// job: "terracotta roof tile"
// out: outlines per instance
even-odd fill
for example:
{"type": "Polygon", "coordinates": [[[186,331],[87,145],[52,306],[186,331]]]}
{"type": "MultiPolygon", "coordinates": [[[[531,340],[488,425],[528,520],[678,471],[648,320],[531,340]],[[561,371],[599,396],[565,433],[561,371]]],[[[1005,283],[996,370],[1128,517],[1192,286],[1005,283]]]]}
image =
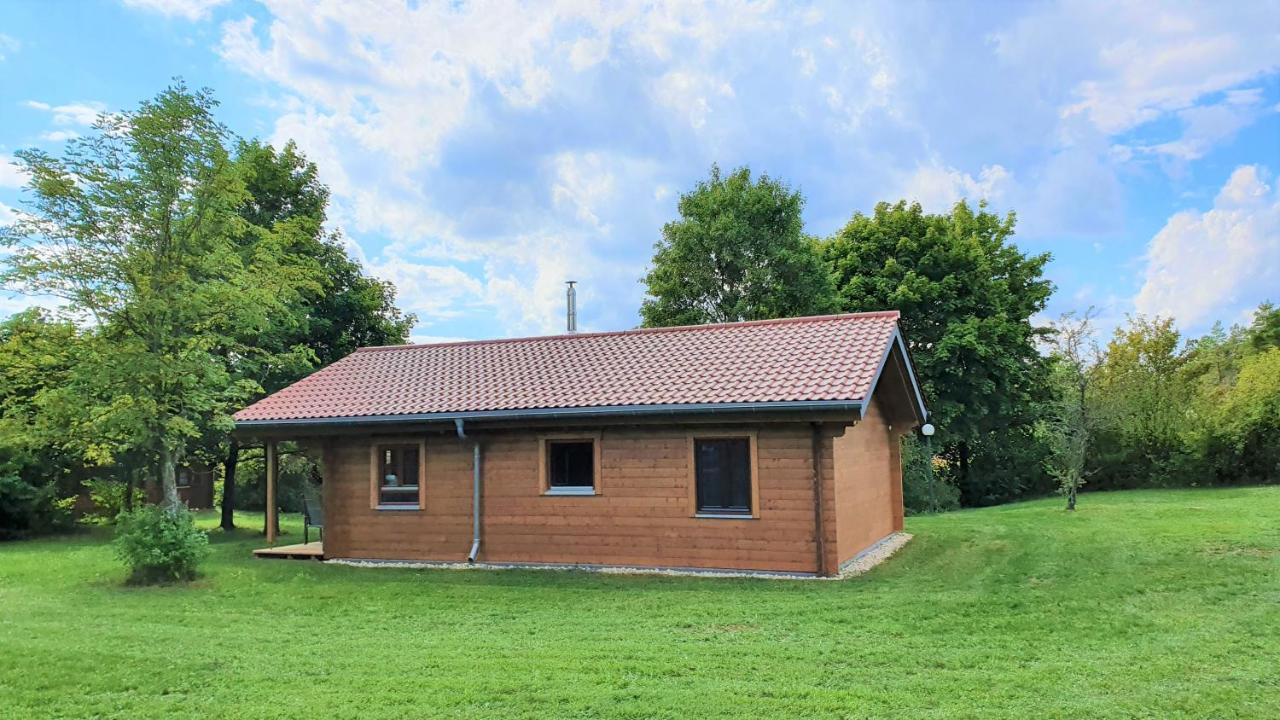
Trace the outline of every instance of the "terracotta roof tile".
{"type": "Polygon", "coordinates": [[[235,414],[236,421],[289,420],[486,411],[686,404],[840,400],[856,401],[865,398],[896,329],[897,311],[778,320],[469,342],[363,348],[235,414]]]}

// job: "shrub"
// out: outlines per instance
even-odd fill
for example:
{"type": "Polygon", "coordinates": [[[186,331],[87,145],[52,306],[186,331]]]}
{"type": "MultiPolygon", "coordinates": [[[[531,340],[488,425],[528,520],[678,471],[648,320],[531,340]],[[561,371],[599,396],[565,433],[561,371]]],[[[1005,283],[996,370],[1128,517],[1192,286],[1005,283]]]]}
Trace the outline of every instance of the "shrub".
{"type": "Polygon", "coordinates": [[[0,540],[21,538],[69,530],[74,524],[71,508],[75,498],[59,499],[54,484],[34,485],[15,475],[3,473],[0,477],[0,540]]]}
{"type": "MultiPolygon", "coordinates": [[[[93,505],[92,509],[85,513],[85,518],[90,521],[105,524],[113,523],[126,508],[127,485],[123,482],[107,479],[87,479],[83,484],[88,493],[93,505]]],[[[137,507],[145,502],[145,493],[140,489],[134,488],[133,506],[137,507]]]]}
{"type": "Polygon", "coordinates": [[[151,584],[186,581],[195,578],[198,564],[208,552],[208,537],[195,527],[193,516],[184,508],[171,512],[155,506],[145,506],[130,512],[123,513],[118,516],[115,544],[117,555],[124,561],[130,572],[129,582],[133,584],[151,584]]]}
{"type": "Polygon", "coordinates": [[[903,490],[903,503],[906,514],[914,514],[945,511],[959,508],[959,489],[945,480],[943,468],[931,467],[936,461],[928,452],[923,442],[912,436],[903,438],[902,448],[903,490]]]}

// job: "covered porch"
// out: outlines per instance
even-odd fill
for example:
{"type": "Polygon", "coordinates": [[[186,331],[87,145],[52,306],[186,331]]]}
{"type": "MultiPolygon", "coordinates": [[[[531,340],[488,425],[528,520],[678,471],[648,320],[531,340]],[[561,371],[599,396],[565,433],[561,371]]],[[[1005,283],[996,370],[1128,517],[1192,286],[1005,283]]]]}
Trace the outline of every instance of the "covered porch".
{"type": "MultiPolygon", "coordinates": [[[[267,547],[252,550],[254,557],[266,559],[325,560],[322,539],[285,545],[276,545],[280,535],[277,489],[279,474],[279,454],[278,441],[267,439],[264,443],[266,476],[265,480],[266,500],[264,515],[265,536],[267,547]]],[[[318,518],[310,517],[313,511],[309,509],[304,515],[304,524],[310,524],[312,534],[323,531],[323,514],[318,518]]]]}

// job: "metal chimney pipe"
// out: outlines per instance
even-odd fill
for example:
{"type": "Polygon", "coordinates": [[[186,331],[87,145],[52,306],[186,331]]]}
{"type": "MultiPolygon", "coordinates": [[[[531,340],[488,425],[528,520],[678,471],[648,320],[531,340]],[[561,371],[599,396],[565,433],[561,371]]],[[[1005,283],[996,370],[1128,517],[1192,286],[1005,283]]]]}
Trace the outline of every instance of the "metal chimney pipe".
{"type": "Polygon", "coordinates": [[[575,287],[576,281],[566,281],[567,286],[567,332],[574,333],[577,331],[576,308],[576,292],[575,287]]]}

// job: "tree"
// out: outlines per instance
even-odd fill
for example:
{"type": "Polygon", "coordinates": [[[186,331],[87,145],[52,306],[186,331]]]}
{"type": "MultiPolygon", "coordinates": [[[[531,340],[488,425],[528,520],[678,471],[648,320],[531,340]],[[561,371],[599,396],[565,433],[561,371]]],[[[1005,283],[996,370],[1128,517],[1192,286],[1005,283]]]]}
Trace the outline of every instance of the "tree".
{"type": "Polygon", "coordinates": [[[1078,491],[1085,482],[1092,421],[1089,415],[1089,389],[1091,374],[1089,346],[1092,337],[1091,322],[1094,313],[1091,308],[1080,319],[1069,313],[1062,316],[1053,326],[1053,332],[1047,340],[1051,349],[1051,381],[1056,395],[1044,424],[1051,452],[1048,462],[1049,472],[1058,482],[1060,491],[1067,499],[1067,510],[1072,511],[1076,509],[1078,491]]]}
{"type": "MultiPolygon", "coordinates": [[[[330,191],[319,181],[317,169],[290,141],[279,151],[257,140],[238,143],[235,164],[248,190],[238,212],[247,225],[238,240],[242,256],[251,258],[263,238],[288,238],[289,244],[281,250],[308,264],[316,274],[318,283],[302,289],[293,302],[271,318],[269,327],[253,336],[240,338],[240,345],[252,347],[253,353],[221,352],[231,376],[257,385],[249,401],[282,388],[318,368],[340,359],[361,346],[404,343],[416,318],[401,312],[394,304],[395,288],[389,283],[365,276],[359,263],[349,257],[338,234],[327,234],[323,226],[330,191]]],[[[234,529],[234,509],[238,506],[236,476],[241,449],[237,439],[226,433],[213,433],[209,444],[220,448],[223,477],[222,528],[234,529]]]]}
{"type": "Polygon", "coordinates": [[[681,197],[678,206],[680,218],[665,225],[649,271],[644,280],[648,295],[641,308],[642,323],[649,327],[725,322],[811,315],[829,312],[832,306],[832,291],[829,276],[816,254],[813,240],[802,234],[803,196],[783,183],[763,175],[753,182],[749,169],[744,166],[723,177],[717,165],[712,167],[710,177],[681,197]]]}
{"type": "Polygon", "coordinates": [[[0,539],[56,530],[64,524],[57,521],[59,502],[72,495],[81,464],[73,446],[74,438],[62,433],[49,432],[49,415],[45,407],[51,395],[67,385],[74,373],[78,357],[86,351],[89,340],[74,323],[55,319],[45,310],[32,307],[0,322],[0,539]]]}
{"type": "Polygon", "coordinates": [[[167,509],[178,509],[175,468],[203,424],[226,431],[232,426],[229,413],[257,388],[251,382],[233,381],[214,349],[250,352],[241,340],[269,328],[273,315],[295,300],[301,287],[314,282],[307,268],[280,251],[290,239],[263,232],[250,258],[243,257],[236,241],[246,230],[239,212],[247,192],[224,147],[229,133],[211,115],[216,103],[208,91],[191,92],[179,81],[134,111],[99,117],[90,136],[70,141],[62,159],[34,149],[17,153],[19,163],[30,175],[28,208],[2,236],[12,252],[0,277],[11,288],[61,297],[71,312],[92,316],[111,350],[95,358],[101,401],[92,414],[130,424],[137,445],[154,453],[167,509]]]}
{"type": "Polygon", "coordinates": [[[1212,430],[1214,445],[1230,461],[1217,463],[1222,481],[1228,483],[1280,483],[1280,443],[1276,440],[1280,432],[1280,347],[1271,347],[1245,357],[1242,361],[1236,381],[1214,408],[1212,430]]]}
{"type": "MultiPolygon", "coordinates": [[[[1092,406],[1097,425],[1095,448],[1099,468],[1094,484],[1107,489],[1183,484],[1195,470],[1187,462],[1184,434],[1192,391],[1184,380],[1183,368],[1188,356],[1180,351],[1181,337],[1170,319],[1149,319],[1135,315],[1126,325],[1116,328],[1096,368],[1092,406]]],[[[1235,373],[1227,366],[1221,370],[1227,376],[1235,373]]]]}
{"type": "MultiPolygon", "coordinates": [[[[821,254],[833,273],[840,311],[900,310],[901,325],[946,455],[954,457],[966,503],[983,502],[969,473],[973,448],[997,432],[1003,436],[994,442],[1005,445],[1016,434],[1008,430],[1033,426],[1046,393],[1047,367],[1036,346],[1043,333],[1030,319],[1043,309],[1053,287],[1042,275],[1049,254],[1026,255],[1010,242],[1016,222],[1013,212],[1001,218],[980,205],[975,212],[966,202],[957,203],[949,214],[925,214],[919,204],[879,203],[870,217],[859,213],[837,234],[820,245],[821,254]]],[[[1007,483],[1022,483],[1010,473],[1007,483]]],[[[1006,497],[997,492],[994,502],[1006,497]]]]}

